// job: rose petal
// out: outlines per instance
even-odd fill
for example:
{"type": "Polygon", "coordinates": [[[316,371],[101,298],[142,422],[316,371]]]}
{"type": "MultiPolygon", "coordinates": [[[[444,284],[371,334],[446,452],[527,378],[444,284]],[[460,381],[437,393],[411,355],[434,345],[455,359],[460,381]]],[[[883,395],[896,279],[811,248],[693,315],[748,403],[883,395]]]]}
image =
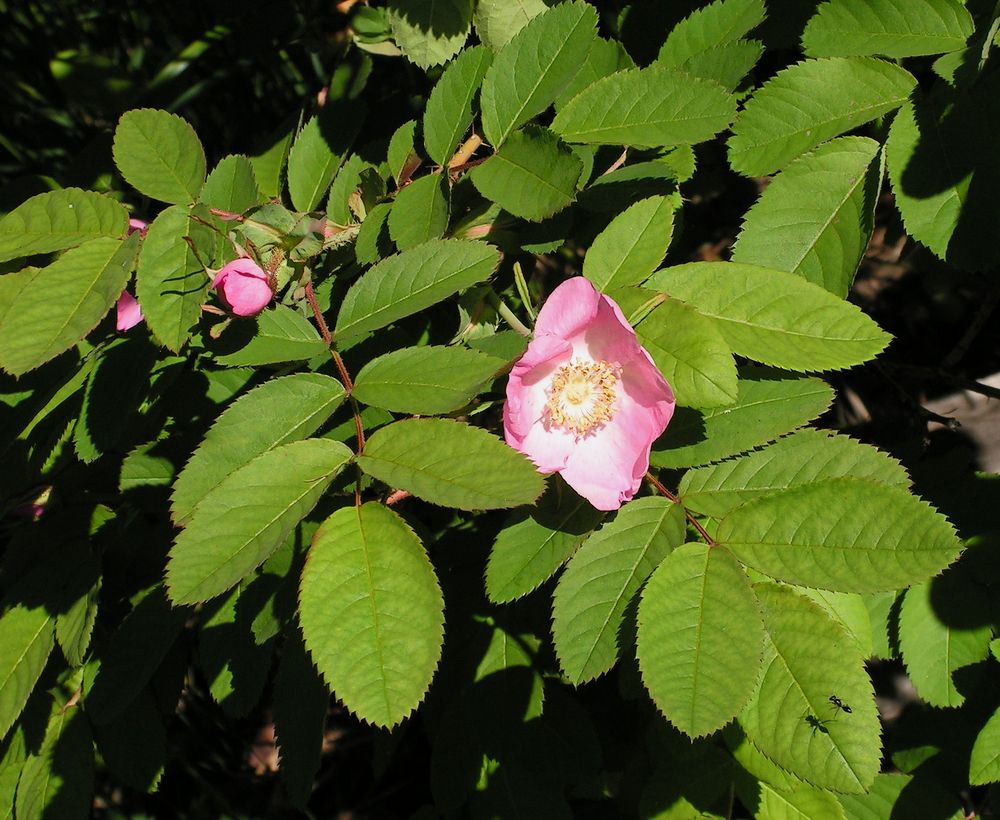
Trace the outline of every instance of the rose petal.
{"type": "Polygon", "coordinates": [[[127,291],[123,291],[117,300],[116,309],[117,316],[116,327],[118,331],[126,331],[143,321],[144,317],[139,304],[135,298],[127,291]]]}
{"type": "Polygon", "coordinates": [[[522,441],[534,424],[540,420],[547,398],[546,392],[547,380],[561,363],[570,357],[572,349],[568,342],[556,336],[547,335],[534,338],[521,358],[512,369],[507,386],[507,400],[504,407],[504,419],[505,437],[510,445],[522,451],[522,441]]]}
{"type": "Polygon", "coordinates": [[[583,331],[588,324],[597,316],[601,298],[590,282],[582,277],[576,277],[565,281],[551,293],[539,312],[535,326],[535,335],[551,334],[567,339],[583,331]]]}

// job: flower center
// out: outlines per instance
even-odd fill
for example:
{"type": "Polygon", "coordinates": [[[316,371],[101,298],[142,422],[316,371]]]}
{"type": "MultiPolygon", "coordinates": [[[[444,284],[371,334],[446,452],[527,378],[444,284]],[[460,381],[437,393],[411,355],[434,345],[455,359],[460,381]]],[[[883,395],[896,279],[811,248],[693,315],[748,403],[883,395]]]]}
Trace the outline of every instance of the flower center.
{"type": "Polygon", "coordinates": [[[575,360],[559,368],[551,380],[546,408],[551,423],[582,437],[602,426],[613,418],[617,384],[620,380],[620,368],[605,361],[583,361],[575,360]]]}

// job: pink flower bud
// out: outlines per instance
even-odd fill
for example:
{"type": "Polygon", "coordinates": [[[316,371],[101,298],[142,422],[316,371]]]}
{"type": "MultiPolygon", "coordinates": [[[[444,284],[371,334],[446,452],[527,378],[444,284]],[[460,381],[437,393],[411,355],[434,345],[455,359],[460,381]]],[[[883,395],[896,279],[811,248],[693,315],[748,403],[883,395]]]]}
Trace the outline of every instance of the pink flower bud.
{"type": "Polygon", "coordinates": [[[128,236],[137,231],[139,231],[144,236],[148,229],[148,223],[140,219],[134,218],[130,218],[127,233],[128,236]]]}
{"type": "Polygon", "coordinates": [[[144,317],[139,304],[135,298],[127,291],[123,291],[119,297],[117,303],[117,321],[116,326],[118,331],[126,331],[143,321],[144,317]]]}
{"type": "Polygon", "coordinates": [[[232,313],[238,316],[248,317],[257,315],[269,304],[274,295],[266,272],[250,258],[241,258],[229,263],[220,270],[213,281],[212,288],[218,292],[222,300],[232,313]]]}

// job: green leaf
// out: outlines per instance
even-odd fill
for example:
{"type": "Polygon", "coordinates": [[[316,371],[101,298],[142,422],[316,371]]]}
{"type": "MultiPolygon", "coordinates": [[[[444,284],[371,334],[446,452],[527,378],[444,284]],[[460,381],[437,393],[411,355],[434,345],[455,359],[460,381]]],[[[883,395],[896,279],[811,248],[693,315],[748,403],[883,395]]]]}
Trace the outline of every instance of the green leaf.
{"type": "Polygon", "coordinates": [[[124,241],[108,238],[95,239],[67,251],[53,263],[42,269],[30,268],[0,277],[0,366],[14,375],[21,375],[36,368],[72,347],[95,328],[112,307],[127,283],[139,244],[138,233],[124,241]]]}
{"type": "Polygon", "coordinates": [[[481,93],[481,103],[483,127],[487,140],[495,147],[499,147],[515,129],[546,109],[572,79],[585,59],[596,36],[597,11],[588,4],[573,0],[562,3],[535,16],[502,48],[484,76],[481,93]]]}
{"type": "Polygon", "coordinates": [[[254,172],[255,180],[262,194],[270,200],[280,197],[282,186],[282,175],[295,131],[295,119],[287,120],[269,135],[261,152],[249,157],[254,172]]]}
{"type": "Polygon", "coordinates": [[[640,285],[656,270],[670,245],[674,224],[675,199],[667,196],[653,196],[636,202],[617,216],[597,235],[586,254],[582,273],[599,291],[609,293],[618,288],[640,285]]]}
{"type": "Polygon", "coordinates": [[[582,166],[580,159],[550,130],[534,126],[528,126],[523,129],[512,133],[498,151],[470,173],[470,178],[481,194],[514,215],[536,223],[569,206],[575,199],[582,166]]]}
{"type": "Polygon", "coordinates": [[[472,0],[390,0],[388,7],[388,18],[395,42],[409,60],[424,69],[444,63],[458,53],[467,40],[471,27],[473,8],[472,0]]]}
{"type": "Polygon", "coordinates": [[[137,109],[125,113],[119,121],[115,131],[113,149],[114,161],[123,178],[140,193],[153,199],[174,204],[188,204],[195,201],[205,181],[206,164],[205,153],[196,133],[187,121],[169,112],[152,109],[137,109]]]}
{"type": "Polygon", "coordinates": [[[59,818],[63,820],[83,820],[91,816],[95,766],[91,729],[86,716],[79,707],[68,707],[55,703],[38,753],[29,755],[23,766],[18,787],[15,811],[18,820],[42,820],[46,818],[59,818]]]}
{"type": "Polygon", "coordinates": [[[870,658],[873,654],[873,634],[871,621],[864,598],[860,594],[836,592],[802,587],[796,587],[797,591],[817,604],[833,619],[841,624],[848,632],[858,647],[863,658],[870,658]]]}
{"type": "Polygon", "coordinates": [[[592,43],[586,59],[572,79],[562,90],[555,100],[555,106],[557,110],[565,106],[572,98],[598,80],[622,70],[635,68],[635,64],[620,42],[613,40],[606,40],[598,37],[592,43]]]}
{"type": "Polygon", "coordinates": [[[733,251],[732,261],[796,273],[842,298],[846,297],[871,236],[874,225],[874,211],[882,181],[883,161],[874,161],[881,147],[875,141],[861,137],[843,137],[830,141],[794,161],[774,178],[745,216],[743,227],[733,251]]]}
{"type": "Polygon", "coordinates": [[[734,718],[752,696],[761,665],[764,631],[760,612],[747,575],[727,550],[691,543],[677,548],[663,559],[643,591],[638,613],[637,654],[644,684],[660,711],[685,734],[696,737],[713,733],[734,718]]]}
{"type": "Polygon", "coordinates": [[[751,742],[771,760],[795,776],[820,788],[858,794],[868,789],[878,773],[880,761],[879,737],[880,727],[871,684],[859,650],[841,625],[832,620],[815,604],[791,590],[771,584],[758,584],[753,588],[764,614],[765,640],[763,671],[758,689],[738,719],[751,742]],[[829,699],[832,694],[851,707],[850,714],[838,709],[829,699]]]}
{"type": "Polygon", "coordinates": [[[358,102],[331,102],[326,105],[320,114],[310,119],[298,134],[289,152],[287,174],[289,192],[293,206],[300,211],[312,211],[317,207],[343,161],[364,120],[366,111],[358,102]]]}
{"type": "Polygon", "coordinates": [[[957,671],[985,660],[989,654],[989,644],[992,637],[990,597],[981,583],[959,564],[932,580],[907,590],[899,611],[898,625],[899,647],[910,678],[920,697],[934,707],[956,707],[964,704],[965,696],[956,685],[954,678],[957,671]]]}
{"type": "Polygon", "coordinates": [[[30,604],[18,602],[0,617],[0,628],[3,640],[0,644],[0,737],[5,736],[21,713],[45,666],[54,645],[54,618],[43,603],[30,604]]]}
{"type": "Polygon", "coordinates": [[[221,414],[176,480],[171,497],[171,517],[176,525],[185,526],[196,505],[229,475],[263,453],[281,445],[309,437],[319,429],[342,403],[346,395],[343,386],[334,378],[315,373],[300,373],[272,379],[241,396],[221,414]]]}
{"type": "Polygon", "coordinates": [[[878,774],[869,792],[862,794],[838,795],[838,799],[843,807],[849,820],[881,820],[887,817],[934,817],[943,820],[965,820],[967,815],[958,796],[952,788],[944,785],[937,777],[912,776],[898,773],[878,774]]]}
{"type": "Polygon", "coordinates": [[[397,194],[388,218],[388,228],[391,237],[401,252],[440,236],[448,226],[450,204],[449,199],[450,195],[445,174],[431,174],[410,183],[397,194]]]}
{"type": "Polygon", "coordinates": [[[365,364],[354,380],[353,396],[362,403],[383,408],[392,412],[420,415],[431,415],[450,412],[465,406],[496,373],[504,368],[504,361],[464,347],[423,346],[406,348],[388,353],[374,359],[365,364]]]}
{"type": "Polygon", "coordinates": [[[765,20],[765,9],[763,0],[719,0],[694,12],[671,30],[657,57],[657,62],[672,68],[682,68],[693,58],[707,51],[736,42],[765,20]]]}
{"type": "Polygon", "coordinates": [[[106,724],[118,717],[129,707],[154,675],[183,629],[185,622],[190,616],[190,610],[172,608],[166,597],[163,587],[158,584],[137,603],[112,636],[102,658],[100,669],[86,698],[87,714],[95,725],[106,724]]]}
{"type": "Polygon", "coordinates": [[[1000,781],[1000,708],[993,714],[979,732],[976,738],[971,752],[969,782],[973,785],[983,785],[1000,781]]]}
{"type": "Polygon", "coordinates": [[[433,240],[383,260],[355,281],[343,299],[334,334],[340,338],[356,336],[385,326],[428,307],[461,290],[485,280],[494,272],[500,261],[499,251],[484,243],[472,240],[447,239],[433,240]]]}
{"type": "Polygon", "coordinates": [[[963,49],[974,28],[973,19],[960,0],[831,0],[820,5],[803,32],[802,45],[807,55],[815,57],[834,56],[879,55],[895,58],[937,54],[963,49]]]}
{"type": "Polygon", "coordinates": [[[0,262],[35,254],[63,250],[97,238],[121,238],[125,234],[128,224],[128,213],[122,205],[109,197],[97,193],[76,188],[69,188],[38,194],[22,203],[0,219],[0,262]]]}
{"type": "Polygon", "coordinates": [[[274,683],[273,712],[281,765],[279,773],[293,805],[304,809],[312,791],[313,782],[320,765],[326,717],[330,701],[330,695],[307,653],[298,629],[288,635],[283,646],[274,683]]]}
{"type": "Polygon", "coordinates": [[[678,409],[665,433],[657,442],[651,454],[651,463],[658,467],[685,467],[698,466],[732,456],[773,440],[802,426],[825,411],[834,398],[833,390],[825,383],[815,378],[796,378],[756,369],[742,371],[736,402],[732,405],[702,412],[678,409]]]}
{"type": "Polygon", "coordinates": [[[739,40],[717,46],[697,54],[687,60],[680,69],[693,76],[715,81],[728,91],[733,91],[756,64],[764,52],[764,45],[758,40],[739,40]]]}
{"type": "Polygon", "coordinates": [[[796,157],[825,141],[895,109],[904,103],[915,86],[915,79],[907,71],[893,64],[872,58],[828,58],[801,62],[783,70],[757,90],[747,103],[734,124],[728,145],[730,162],[734,170],[749,176],[771,174],[796,157]]]}
{"type": "Polygon", "coordinates": [[[822,817],[826,820],[846,820],[846,815],[836,796],[831,792],[818,789],[802,783],[797,783],[787,789],[778,788],[763,780],[753,781],[752,785],[745,783],[747,779],[738,777],[736,781],[736,794],[758,820],[809,820],[822,817]]]}
{"type": "Polygon", "coordinates": [[[546,10],[549,4],[542,0],[478,0],[474,17],[476,32],[482,43],[494,52],[498,51],[533,18],[546,10]]]}
{"type": "Polygon", "coordinates": [[[186,342],[199,318],[210,284],[209,276],[201,262],[210,263],[215,245],[215,235],[206,225],[195,219],[187,208],[176,206],[162,211],[149,227],[140,252],[136,278],[136,297],[141,306],[148,326],[158,341],[173,352],[178,352],[186,342]]]}
{"type": "Polygon", "coordinates": [[[255,317],[256,332],[248,342],[235,352],[215,356],[217,363],[230,367],[243,367],[306,360],[328,352],[328,346],[311,323],[294,309],[282,304],[276,304],[255,317]]]}
{"type": "Polygon", "coordinates": [[[495,603],[506,603],[527,595],[551,577],[575,552],[604,516],[584,499],[569,490],[558,478],[551,480],[549,488],[533,508],[513,512],[498,534],[491,550],[486,570],[485,582],[487,595],[495,603]]]}
{"type": "Polygon", "coordinates": [[[200,501],[193,511],[187,526],[176,538],[167,567],[166,580],[171,599],[177,604],[194,603],[207,600],[228,590],[262,563],[285,539],[291,531],[313,508],[338,472],[350,461],[353,453],[343,444],[325,439],[306,439],[285,444],[266,451],[225,478],[200,501]]]}
{"type": "Polygon", "coordinates": [[[614,519],[588,538],[571,559],[557,585],[553,600],[553,639],[561,670],[572,684],[579,685],[600,676],[612,668],[619,655],[619,635],[627,608],[650,574],[684,540],[686,523],[683,508],[660,497],[649,497],[633,501],[622,507],[614,519]]]}
{"type": "Polygon", "coordinates": [[[473,102],[478,92],[484,76],[492,61],[494,55],[484,46],[475,46],[464,51],[451,63],[447,66],[429,96],[423,118],[423,143],[429,157],[441,166],[446,166],[473,121],[473,102]]]}
{"type": "Polygon", "coordinates": [[[358,263],[364,265],[370,265],[392,254],[394,246],[389,234],[388,221],[393,203],[388,202],[378,204],[367,212],[366,216],[359,229],[355,243],[355,253],[358,263]]]}
{"type": "Polygon", "coordinates": [[[936,255],[957,267],[975,271],[992,269],[1000,259],[1000,245],[983,241],[1000,219],[1000,200],[994,195],[1000,183],[1000,170],[994,160],[995,136],[1000,128],[1000,76],[987,73],[970,89],[956,90],[940,82],[936,91],[927,97],[917,94],[903,106],[894,119],[886,145],[887,166],[897,204],[907,231],[936,255]]]}
{"type": "Polygon", "coordinates": [[[423,162],[416,147],[418,124],[416,120],[410,120],[397,128],[390,139],[387,150],[387,163],[389,171],[398,188],[405,174],[407,181],[423,162]]]}
{"type": "Polygon", "coordinates": [[[544,490],[544,481],[528,459],[482,429],[449,419],[410,419],[389,424],[372,435],[358,461],[363,471],[394,488],[406,490],[420,498],[442,506],[471,510],[506,508],[534,502],[544,490]]]}
{"type": "Polygon", "coordinates": [[[620,71],[597,81],[575,97],[555,116],[551,128],[567,142],[604,145],[626,145],[638,147],[656,147],[703,142],[728,126],[736,114],[735,98],[715,82],[654,65],[648,68],[620,71]]]}
{"type": "Polygon", "coordinates": [[[199,201],[209,207],[231,213],[241,214],[264,201],[264,197],[258,187],[251,161],[244,156],[232,155],[224,158],[209,175],[199,197],[199,201]]]}
{"type": "Polygon", "coordinates": [[[738,389],[736,365],[729,347],[714,323],[691,307],[675,300],[666,300],[636,326],[638,338],[674,391],[676,400],[681,407],[710,408],[731,405],[737,401],[738,389]]]}
{"type": "Polygon", "coordinates": [[[929,505],[902,488],[855,478],[834,478],[774,492],[741,505],[721,520],[716,538],[745,563],[774,578],[815,588],[849,592],[870,592],[897,589],[927,580],[953,561],[963,548],[950,523],[929,505]]]}
{"type": "Polygon", "coordinates": [[[322,675],[345,705],[365,720],[380,726],[392,727],[405,718],[423,700],[440,657],[443,639],[444,603],[434,570],[417,536],[399,516],[380,504],[369,502],[359,507],[345,507],[332,514],[316,532],[302,578],[299,614],[306,645],[322,675]]]}
{"type": "Polygon", "coordinates": [[[689,470],[680,481],[679,493],[687,509],[717,518],[721,518],[744,503],[776,491],[799,486],[830,478],[849,477],[865,479],[903,488],[909,487],[909,478],[901,463],[875,448],[829,431],[806,429],[793,434],[761,450],[715,465],[689,470]]]}
{"type": "Polygon", "coordinates": [[[663,291],[694,306],[700,313],[714,320],[720,332],[735,353],[772,366],[802,371],[834,370],[846,368],[873,358],[886,347],[891,337],[857,307],[794,274],[748,265],[725,262],[704,262],[687,264],[661,270],[652,276],[646,286],[663,291]]]}

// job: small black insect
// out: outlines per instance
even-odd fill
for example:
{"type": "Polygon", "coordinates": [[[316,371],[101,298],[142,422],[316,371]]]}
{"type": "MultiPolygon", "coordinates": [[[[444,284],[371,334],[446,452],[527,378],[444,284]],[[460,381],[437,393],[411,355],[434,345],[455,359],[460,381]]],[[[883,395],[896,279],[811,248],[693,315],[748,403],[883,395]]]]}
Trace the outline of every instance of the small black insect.
{"type": "Polygon", "coordinates": [[[817,730],[818,731],[824,734],[829,734],[829,731],[823,722],[816,715],[809,714],[804,717],[805,722],[811,726],[814,734],[817,730]]]}
{"type": "Polygon", "coordinates": [[[843,711],[848,714],[852,713],[852,708],[841,700],[837,695],[833,694],[829,698],[830,703],[837,709],[843,711]]]}

